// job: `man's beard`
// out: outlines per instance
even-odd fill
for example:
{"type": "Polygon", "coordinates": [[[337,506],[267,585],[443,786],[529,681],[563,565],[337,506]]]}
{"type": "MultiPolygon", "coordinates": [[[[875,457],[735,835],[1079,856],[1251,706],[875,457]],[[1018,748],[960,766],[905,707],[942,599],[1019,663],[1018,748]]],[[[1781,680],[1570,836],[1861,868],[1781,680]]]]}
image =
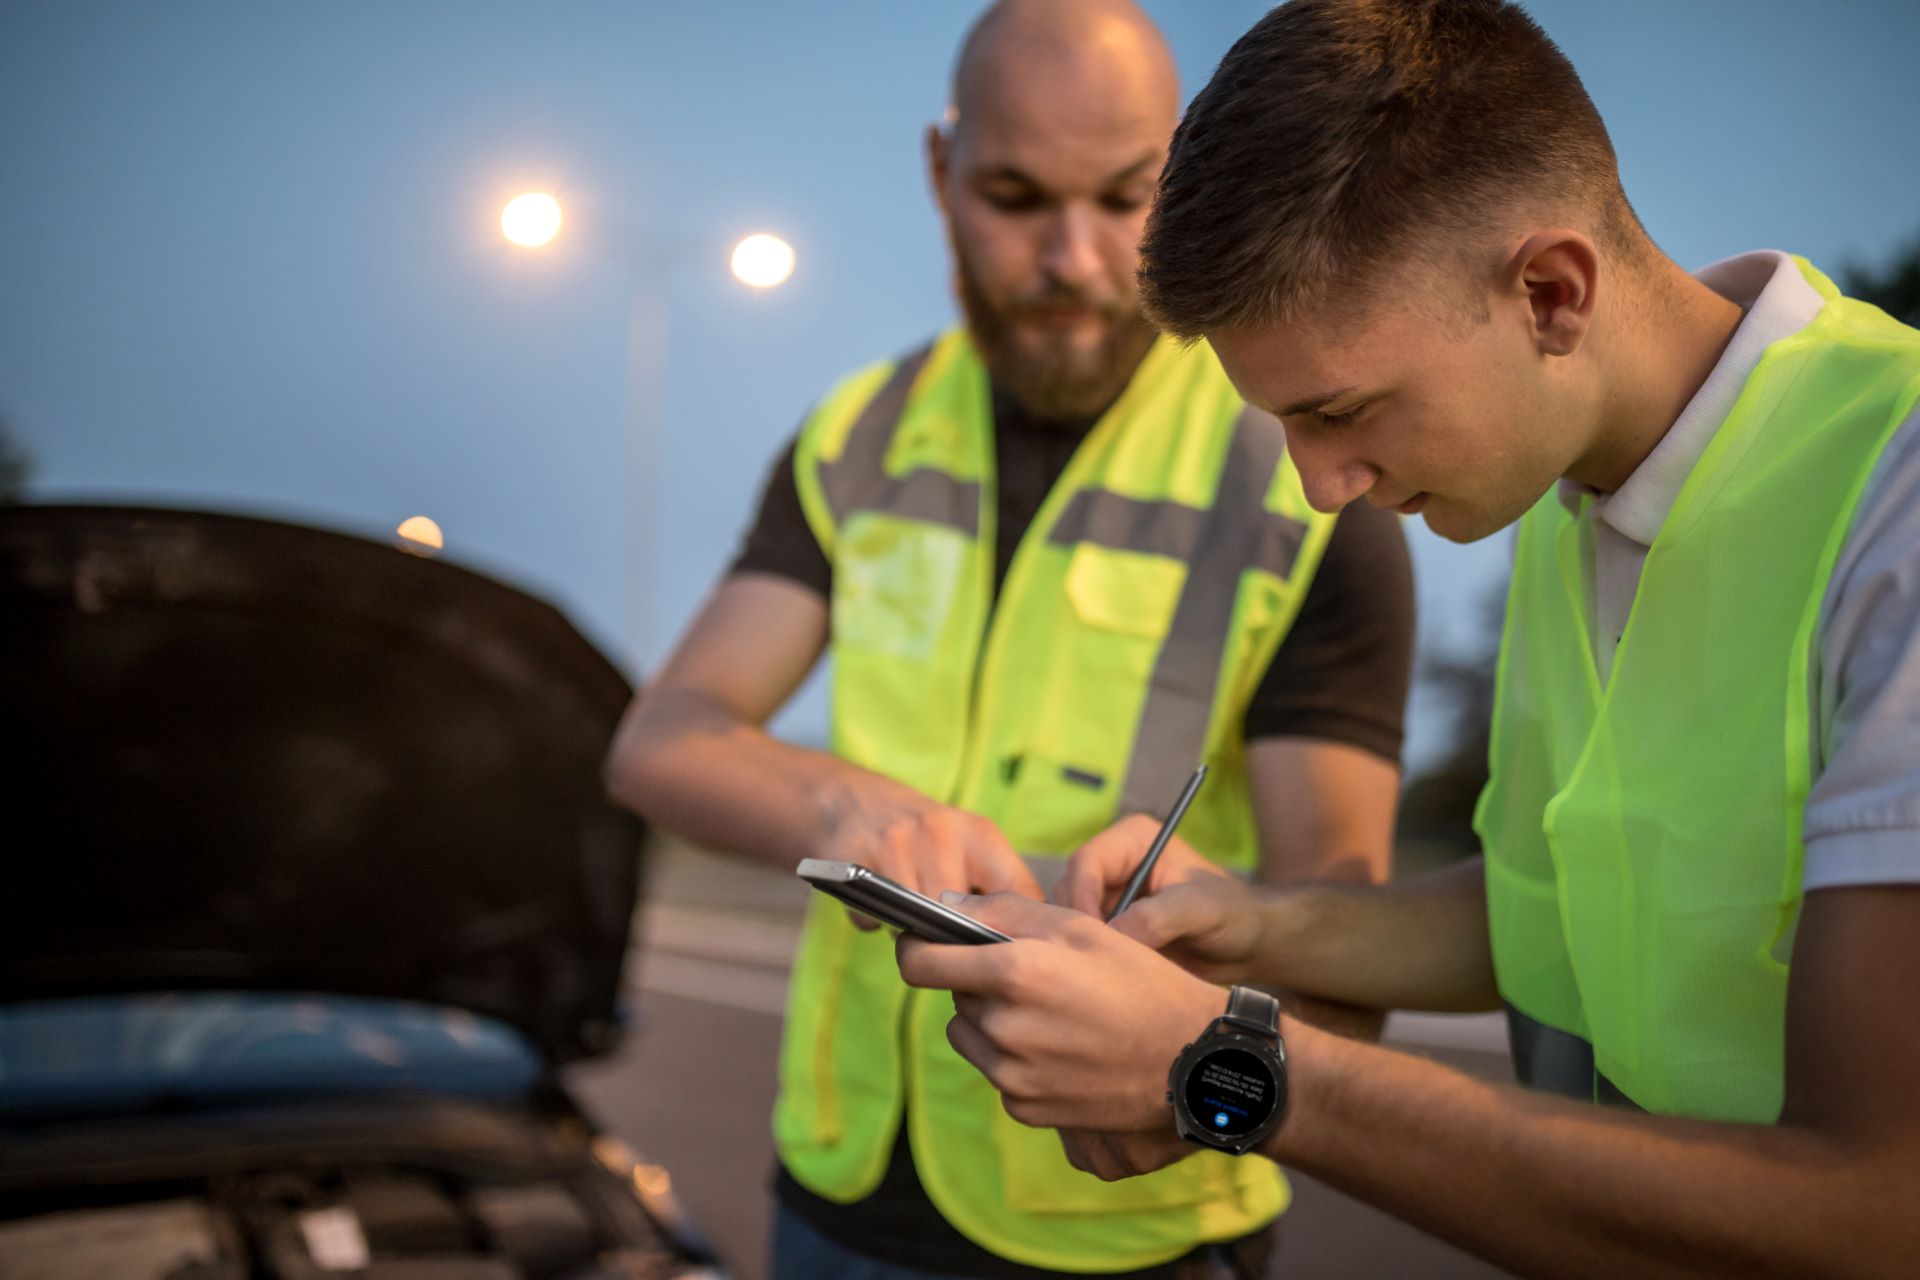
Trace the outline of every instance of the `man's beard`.
{"type": "Polygon", "coordinates": [[[990,302],[964,261],[956,253],[956,287],[972,340],[996,387],[1014,399],[1028,413],[1042,420],[1086,420],[1098,416],[1119,397],[1158,333],[1139,310],[1114,301],[1098,301],[1077,288],[1052,282],[1042,291],[1003,306],[990,302]],[[1097,315],[1105,325],[1104,337],[1091,353],[1070,348],[1065,333],[1036,350],[1015,331],[1023,310],[1079,306],[1097,315]]]}

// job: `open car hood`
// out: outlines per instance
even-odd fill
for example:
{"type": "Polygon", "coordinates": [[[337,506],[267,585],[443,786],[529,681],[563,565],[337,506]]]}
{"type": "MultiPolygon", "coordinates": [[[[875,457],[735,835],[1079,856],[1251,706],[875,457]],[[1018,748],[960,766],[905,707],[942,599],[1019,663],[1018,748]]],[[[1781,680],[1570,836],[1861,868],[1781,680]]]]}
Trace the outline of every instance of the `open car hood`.
{"type": "Polygon", "coordinates": [[[599,764],[631,690],[623,678],[554,608],[473,572],[349,536],[256,519],[178,511],[97,507],[0,507],[0,727],[9,763],[0,768],[0,827],[7,881],[0,893],[0,1000],[180,989],[303,991],[374,996],[461,1007],[514,1025],[558,1063],[603,1050],[615,1041],[615,1002],[638,886],[641,825],[603,798],[599,764]]]}

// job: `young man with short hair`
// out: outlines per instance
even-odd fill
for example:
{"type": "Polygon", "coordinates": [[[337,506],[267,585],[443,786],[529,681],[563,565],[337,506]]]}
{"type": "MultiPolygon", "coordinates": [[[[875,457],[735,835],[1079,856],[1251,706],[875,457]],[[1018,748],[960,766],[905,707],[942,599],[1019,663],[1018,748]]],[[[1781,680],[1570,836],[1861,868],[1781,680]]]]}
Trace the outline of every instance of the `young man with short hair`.
{"type": "MultiPolygon", "coordinates": [[[[1207,339],[1247,400],[1282,416],[1309,500],[1328,511],[1363,497],[1464,541],[1519,523],[1492,738],[1492,778],[1477,815],[1486,857],[1429,880],[1385,889],[1304,888],[1248,902],[1186,852],[1171,852],[1149,897],[1111,928],[1040,904],[979,898],[964,908],[1022,941],[969,950],[903,942],[905,977],[958,992],[951,1036],[1026,1123],[1059,1127],[1075,1163],[1117,1179],[1184,1156],[1168,1104],[1236,1095],[1209,1076],[1189,1095],[1195,1048],[1264,1030],[1260,1006],[1203,981],[1262,981],[1383,1008],[1508,1010],[1519,1077],[1544,1093],[1495,1088],[1413,1058],[1281,1023],[1285,1065],[1242,1066],[1274,1111],[1243,1127],[1227,1104],[1198,1120],[1253,1133],[1259,1149],[1518,1271],[1546,1275],[1909,1274],[1920,1251],[1920,1016],[1920,732],[1920,334],[1839,293],[1812,265],[1779,253],[1749,253],[1688,276],[1655,248],[1626,204],[1605,130],[1572,67],[1524,12],[1496,0],[1293,0],[1239,41],[1180,126],[1143,250],[1148,307],[1172,333],[1207,339]]],[[[1132,822],[1077,854],[1067,896],[1084,907],[1131,871],[1149,832],[1132,822]]]]}
{"type": "MultiPolygon", "coordinates": [[[[928,134],[929,167],[966,323],[917,351],[846,377],[816,405],[774,472],[745,550],[624,722],[606,768],[612,793],[663,827],[790,871],[805,856],[855,861],[921,891],[1007,889],[1038,897],[1037,879],[1123,813],[1165,808],[1201,758],[1213,773],[1184,825],[1220,863],[1266,880],[1385,877],[1411,641],[1411,573],[1397,518],[1368,508],[1330,517],[1307,507],[1276,421],[1242,403],[1209,350],[1164,340],[1139,312],[1136,249],[1180,102],[1171,53],[1131,0],[1018,0],[989,8],[970,32],[955,72],[950,119],[928,134]],[[825,652],[834,658],[831,752],[774,741],[762,726],[825,652]]],[[[1193,1280],[1262,1271],[1288,1187],[1270,1163],[1209,1158],[1118,1188],[1069,1167],[1055,1138],[1011,1123],[990,1086],[946,1043],[951,1001],[901,984],[890,942],[823,895],[814,901],[796,959],[774,1125],[780,1158],[775,1280],[1035,1280],[1060,1273],[1193,1280]]]]}

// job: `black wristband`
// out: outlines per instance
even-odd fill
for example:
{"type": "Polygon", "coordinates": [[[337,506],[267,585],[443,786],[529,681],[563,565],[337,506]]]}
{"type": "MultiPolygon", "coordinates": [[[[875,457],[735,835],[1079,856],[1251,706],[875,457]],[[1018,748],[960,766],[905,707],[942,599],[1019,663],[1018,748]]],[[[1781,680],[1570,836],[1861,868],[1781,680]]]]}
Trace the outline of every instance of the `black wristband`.
{"type": "Polygon", "coordinates": [[[1277,998],[1270,994],[1253,988],[1235,985],[1230,991],[1227,1010],[1220,1020],[1257,1033],[1277,1038],[1280,1033],[1279,1021],[1280,1007],[1277,998]]]}

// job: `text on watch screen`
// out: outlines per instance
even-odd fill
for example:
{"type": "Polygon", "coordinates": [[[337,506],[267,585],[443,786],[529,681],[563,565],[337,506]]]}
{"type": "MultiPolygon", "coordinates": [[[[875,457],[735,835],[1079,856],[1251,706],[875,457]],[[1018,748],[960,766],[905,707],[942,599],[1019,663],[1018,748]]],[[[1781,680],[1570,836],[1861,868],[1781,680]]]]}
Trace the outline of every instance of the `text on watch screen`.
{"type": "Polygon", "coordinates": [[[1225,1048],[1205,1056],[1189,1074],[1185,1087],[1185,1102],[1190,1115],[1204,1129],[1224,1136],[1237,1137],[1250,1132],[1266,1121],[1274,1109],[1274,1082],[1271,1070],[1264,1061],[1243,1049],[1225,1048]]]}

